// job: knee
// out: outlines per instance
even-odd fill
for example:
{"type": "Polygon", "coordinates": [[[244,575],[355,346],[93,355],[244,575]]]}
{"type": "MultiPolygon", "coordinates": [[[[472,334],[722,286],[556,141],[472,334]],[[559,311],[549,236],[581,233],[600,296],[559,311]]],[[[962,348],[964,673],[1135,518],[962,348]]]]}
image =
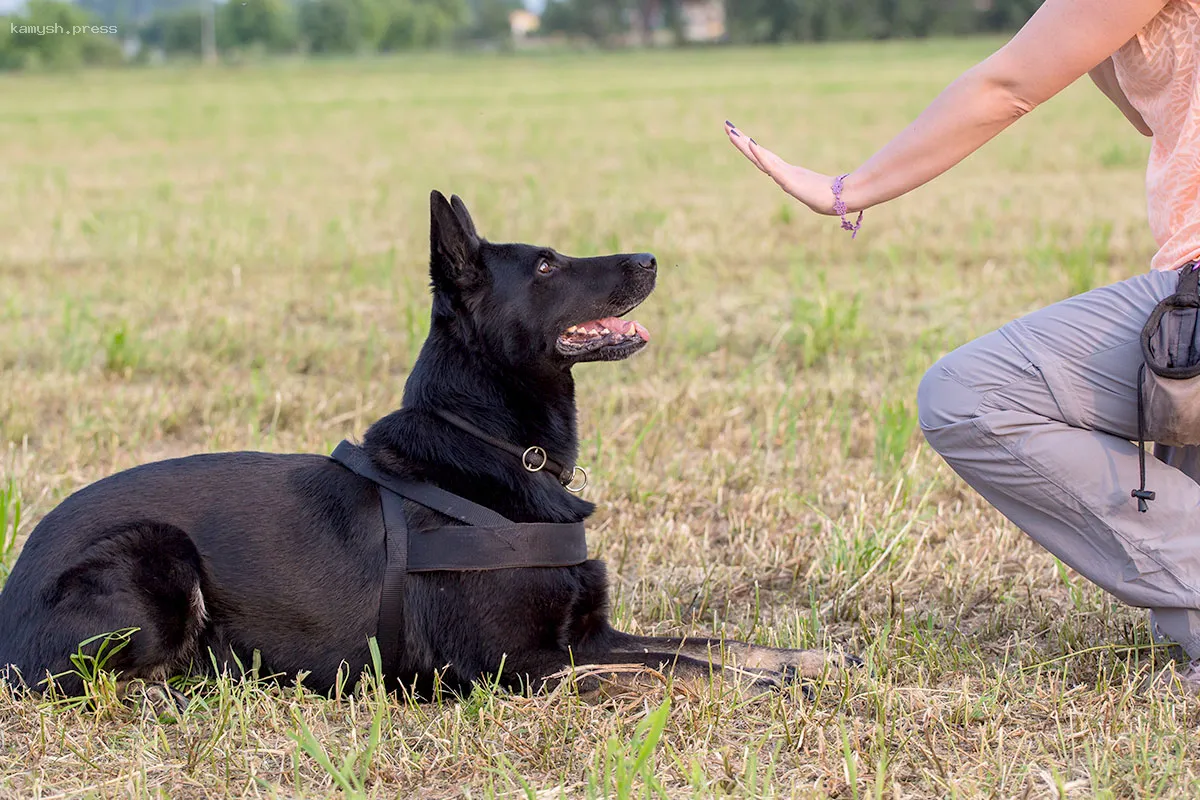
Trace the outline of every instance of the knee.
{"type": "Polygon", "coordinates": [[[966,385],[958,376],[955,366],[959,359],[970,356],[957,351],[940,359],[926,372],[919,384],[917,392],[918,419],[922,430],[930,444],[936,448],[937,433],[953,425],[971,420],[977,416],[981,398],[978,392],[966,385]]]}

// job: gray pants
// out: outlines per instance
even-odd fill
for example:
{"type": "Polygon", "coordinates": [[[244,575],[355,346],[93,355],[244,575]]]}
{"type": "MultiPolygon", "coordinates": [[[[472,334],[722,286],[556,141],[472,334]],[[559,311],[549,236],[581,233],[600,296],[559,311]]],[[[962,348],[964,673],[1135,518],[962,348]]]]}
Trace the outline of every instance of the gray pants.
{"type": "Polygon", "coordinates": [[[1147,488],[1158,494],[1143,514],[1129,493],[1139,485],[1136,377],[1141,358],[1140,332],[1155,304],[1174,292],[1180,273],[1159,270],[1062,301],[1014,321],[946,355],[925,374],[918,391],[919,419],[927,440],[956,473],[1019,528],[1073,569],[1129,605],[1149,609],[1162,636],[1181,645],[1192,659],[1200,656],[1200,448],[1157,448],[1146,458],[1147,488]]]}

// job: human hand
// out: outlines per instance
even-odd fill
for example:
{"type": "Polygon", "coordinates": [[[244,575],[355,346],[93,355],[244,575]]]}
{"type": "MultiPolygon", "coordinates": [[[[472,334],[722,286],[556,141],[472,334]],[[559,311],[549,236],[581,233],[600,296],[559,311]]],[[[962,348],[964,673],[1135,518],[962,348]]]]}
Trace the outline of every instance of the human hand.
{"type": "Polygon", "coordinates": [[[813,211],[825,215],[835,215],[832,189],[833,177],[790,164],[769,150],[756,143],[751,137],[739,131],[731,122],[725,121],[725,131],[730,141],[751,163],[774,180],[783,190],[813,211]]]}

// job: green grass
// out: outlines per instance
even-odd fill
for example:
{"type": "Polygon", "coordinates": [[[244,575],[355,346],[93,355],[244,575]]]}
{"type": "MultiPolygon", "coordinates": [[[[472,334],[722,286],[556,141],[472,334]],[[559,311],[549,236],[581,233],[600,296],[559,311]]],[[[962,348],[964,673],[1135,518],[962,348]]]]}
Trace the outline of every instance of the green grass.
{"type": "Polygon", "coordinates": [[[7,578],[17,554],[17,538],[22,526],[22,500],[15,483],[10,477],[8,482],[0,491],[0,578],[7,578]]]}
{"type": "Polygon", "coordinates": [[[858,239],[790,202],[723,140],[725,118],[790,159],[830,173],[853,169],[997,40],[669,53],[447,57],[0,78],[0,581],[12,560],[11,546],[69,493],[114,471],[154,459],[220,449],[326,452],[394,407],[427,327],[427,197],[431,188],[463,195],[485,237],[549,244],[571,254],[650,249],[660,259],[660,287],[636,315],[654,333],[651,348],[631,361],[577,369],[587,498],[600,504],[589,533],[590,550],[610,563],[616,624],[641,633],[710,632],[781,646],[843,646],[868,658],[871,674],[825,685],[813,704],[794,692],[763,699],[657,681],[645,694],[592,705],[566,690],[531,699],[481,689],[461,703],[416,705],[380,696],[372,683],[332,701],[268,681],[180,683],[194,703],[178,722],[161,721],[118,703],[101,671],[84,706],[9,696],[0,688],[0,796],[9,797],[924,797],[1187,797],[1200,791],[1197,705],[1142,691],[1155,667],[1144,616],[1111,600],[1033,544],[965,486],[924,446],[915,423],[915,386],[937,356],[1021,313],[1145,269],[1155,248],[1145,220],[1142,171],[1149,144],[1084,80],[938,181],[867,215],[858,239]]]}

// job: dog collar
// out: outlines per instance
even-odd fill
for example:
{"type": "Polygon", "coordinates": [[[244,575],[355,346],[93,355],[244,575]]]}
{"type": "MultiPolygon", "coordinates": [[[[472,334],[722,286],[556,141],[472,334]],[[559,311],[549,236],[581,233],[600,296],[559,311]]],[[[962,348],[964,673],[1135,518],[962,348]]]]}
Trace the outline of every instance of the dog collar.
{"type": "Polygon", "coordinates": [[[562,486],[572,493],[578,493],[588,485],[588,475],[584,468],[574,465],[568,469],[549,457],[545,449],[537,445],[532,445],[524,449],[488,434],[455,414],[439,409],[434,409],[434,413],[452,425],[481,440],[520,458],[523,466],[528,472],[538,472],[548,468],[554,473],[562,486]],[[573,485],[580,476],[583,482],[577,486],[573,485]]]}

